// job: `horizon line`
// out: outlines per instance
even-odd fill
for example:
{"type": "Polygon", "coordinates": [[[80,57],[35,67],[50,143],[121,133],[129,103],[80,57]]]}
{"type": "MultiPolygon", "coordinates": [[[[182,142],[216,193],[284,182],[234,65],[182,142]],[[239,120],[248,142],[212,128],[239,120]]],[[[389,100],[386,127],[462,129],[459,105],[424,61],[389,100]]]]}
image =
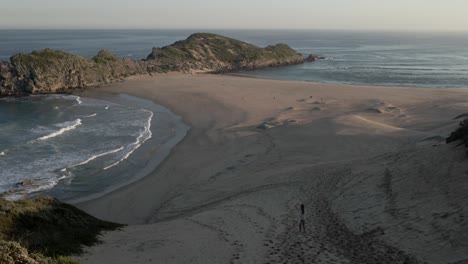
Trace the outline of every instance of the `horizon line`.
{"type": "Polygon", "coordinates": [[[16,30],[20,31],[25,30],[38,30],[36,31],[45,30],[91,30],[136,30],[168,30],[191,31],[203,30],[230,31],[261,31],[259,30],[268,31],[324,31],[347,32],[378,32],[382,33],[386,32],[391,33],[391,32],[406,33],[406,32],[410,33],[414,32],[415,33],[468,33],[468,29],[458,30],[444,30],[422,29],[337,29],[304,28],[211,28],[207,27],[193,28],[139,28],[135,27],[129,28],[121,27],[123,28],[111,28],[107,27],[97,28],[78,27],[62,28],[55,27],[47,28],[29,28],[23,27],[17,28],[11,27],[6,27],[4,28],[0,27],[0,30],[16,30]]]}

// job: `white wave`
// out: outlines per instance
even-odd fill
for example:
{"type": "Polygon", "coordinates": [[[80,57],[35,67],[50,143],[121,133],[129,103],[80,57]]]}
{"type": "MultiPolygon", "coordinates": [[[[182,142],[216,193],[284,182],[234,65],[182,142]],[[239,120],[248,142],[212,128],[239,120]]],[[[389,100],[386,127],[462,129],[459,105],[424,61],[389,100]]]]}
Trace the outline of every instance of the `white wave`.
{"type": "Polygon", "coordinates": [[[52,189],[55,186],[61,181],[71,176],[70,175],[69,173],[68,175],[64,175],[58,178],[48,179],[43,179],[38,182],[38,184],[36,184],[23,188],[13,189],[11,194],[5,195],[5,199],[12,201],[19,200],[25,198],[29,194],[30,194],[43,191],[52,189]]]}
{"type": "Polygon", "coordinates": [[[109,109],[109,105],[108,104],[105,108],[105,110],[108,110],[109,109]]]}
{"type": "Polygon", "coordinates": [[[141,143],[135,145],[135,143],[134,143],[130,145],[136,146],[131,150],[123,157],[123,158],[116,162],[102,169],[106,170],[111,168],[117,165],[128,158],[132,153],[133,155],[133,152],[141,146],[141,143]]]}
{"type": "Polygon", "coordinates": [[[106,170],[111,168],[117,165],[126,159],[145,142],[152,137],[151,126],[151,124],[154,114],[153,112],[148,110],[142,109],[142,111],[150,113],[150,115],[145,126],[145,130],[138,136],[135,142],[129,145],[129,146],[133,146],[133,147],[123,158],[116,162],[102,169],[106,170]]]}
{"type": "Polygon", "coordinates": [[[82,124],[82,120],[80,119],[76,119],[76,120],[72,122],[69,126],[62,128],[61,129],[50,134],[39,138],[36,140],[46,140],[60,135],[68,131],[75,129],[82,124]]]}
{"type": "Polygon", "coordinates": [[[120,147],[120,148],[95,155],[92,156],[86,160],[82,162],[71,166],[71,167],[75,167],[83,165],[89,163],[91,161],[103,156],[111,154],[116,153],[124,149],[124,147],[120,147]]]}
{"type": "Polygon", "coordinates": [[[0,152],[0,156],[5,156],[6,155],[5,152],[0,152]]]}
{"type": "Polygon", "coordinates": [[[89,118],[97,116],[97,113],[96,113],[83,117],[85,118],[89,118]]]}
{"type": "Polygon", "coordinates": [[[81,101],[81,97],[77,96],[76,95],[76,99],[75,99],[78,103],[80,105],[84,102],[81,101]]]}

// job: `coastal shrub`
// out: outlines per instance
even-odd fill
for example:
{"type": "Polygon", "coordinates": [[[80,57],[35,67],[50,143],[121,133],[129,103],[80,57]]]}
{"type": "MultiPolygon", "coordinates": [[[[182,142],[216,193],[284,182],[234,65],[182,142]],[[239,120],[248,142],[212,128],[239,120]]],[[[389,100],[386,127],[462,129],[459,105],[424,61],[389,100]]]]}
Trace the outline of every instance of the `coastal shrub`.
{"type": "Polygon", "coordinates": [[[107,222],[97,219],[78,209],[70,205],[62,203],[55,199],[48,197],[38,197],[32,200],[27,199],[18,201],[8,201],[4,199],[0,199],[0,239],[7,241],[14,241],[19,243],[31,252],[42,254],[48,257],[63,256],[82,253],[82,245],[90,246],[98,242],[98,235],[105,230],[116,230],[124,225],[107,222]]]}
{"type": "Polygon", "coordinates": [[[116,55],[111,52],[107,50],[100,50],[97,55],[92,58],[93,61],[98,64],[105,64],[118,61],[119,59],[116,55]]]}
{"type": "Polygon", "coordinates": [[[80,56],[71,54],[61,51],[47,48],[39,51],[33,51],[32,53],[26,54],[21,53],[14,56],[11,59],[12,64],[19,70],[23,71],[23,75],[27,73],[32,65],[37,69],[44,71],[53,65],[56,65],[65,62],[65,61],[70,62],[77,60],[87,60],[80,56]]]}
{"type": "Polygon", "coordinates": [[[49,264],[78,264],[78,262],[71,258],[62,256],[54,258],[49,258],[37,253],[30,253],[26,248],[22,247],[19,243],[10,241],[6,241],[0,240],[0,263],[5,264],[15,264],[19,263],[26,264],[36,264],[40,263],[49,264]]]}
{"type": "Polygon", "coordinates": [[[297,53],[287,45],[285,44],[279,44],[275,45],[267,46],[265,49],[271,52],[271,58],[278,59],[283,59],[288,58],[295,55],[297,53]]]}

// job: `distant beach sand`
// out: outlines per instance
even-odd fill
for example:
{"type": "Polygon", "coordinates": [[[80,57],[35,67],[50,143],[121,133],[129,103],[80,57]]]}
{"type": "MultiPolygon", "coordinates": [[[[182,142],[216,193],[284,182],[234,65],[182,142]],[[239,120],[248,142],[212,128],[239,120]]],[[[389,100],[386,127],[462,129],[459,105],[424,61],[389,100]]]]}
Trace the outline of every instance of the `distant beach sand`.
{"type": "Polygon", "coordinates": [[[102,219],[130,224],[122,230],[103,234],[103,243],[87,249],[80,259],[84,263],[420,263],[464,263],[468,258],[468,205],[467,163],[465,149],[445,144],[444,139],[457,125],[456,116],[468,112],[468,89],[439,89],[374,87],[268,80],[220,75],[163,74],[165,75],[133,77],[124,82],[84,93],[124,93],[148,99],[167,107],[182,117],[191,128],[188,134],[172,151],[168,158],[154,171],[141,180],[95,200],[79,204],[80,208],[102,219]],[[306,233],[298,232],[299,206],[305,203],[306,219],[306,233]]]}

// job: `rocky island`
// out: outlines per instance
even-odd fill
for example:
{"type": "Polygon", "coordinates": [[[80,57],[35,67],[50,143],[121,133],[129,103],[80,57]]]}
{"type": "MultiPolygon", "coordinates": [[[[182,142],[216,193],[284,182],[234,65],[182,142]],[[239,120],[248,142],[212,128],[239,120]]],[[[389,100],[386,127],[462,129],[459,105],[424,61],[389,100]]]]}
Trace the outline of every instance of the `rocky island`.
{"type": "Polygon", "coordinates": [[[129,76],[141,74],[147,74],[171,72],[198,73],[223,73],[304,63],[308,61],[315,61],[318,57],[314,55],[305,58],[287,45],[283,44],[274,45],[263,48],[230,38],[210,33],[197,33],[191,35],[185,40],[160,48],[153,48],[152,52],[143,60],[121,59],[109,51],[101,50],[95,57],[87,58],[57,50],[46,49],[26,54],[17,54],[11,57],[9,62],[0,62],[0,96],[23,95],[37,93],[50,93],[63,92],[71,89],[88,87],[120,81],[129,76]]]}

